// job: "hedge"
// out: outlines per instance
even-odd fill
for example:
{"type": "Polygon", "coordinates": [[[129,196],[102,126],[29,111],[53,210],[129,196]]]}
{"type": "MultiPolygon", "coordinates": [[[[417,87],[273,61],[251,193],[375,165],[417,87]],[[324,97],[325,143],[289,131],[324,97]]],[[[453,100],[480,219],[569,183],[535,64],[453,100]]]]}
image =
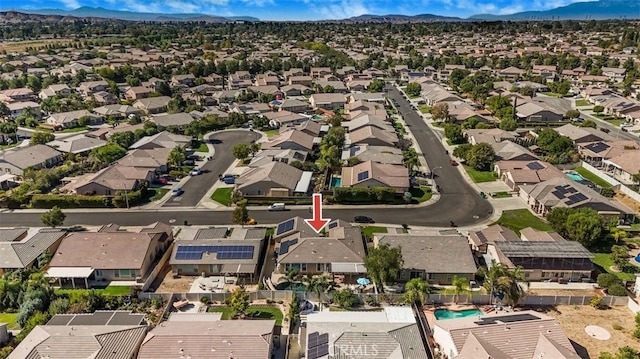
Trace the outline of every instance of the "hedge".
{"type": "Polygon", "coordinates": [[[130,206],[131,207],[142,203],[145,198],[145,195],[147,191],[146,187],[144,187],[135,191],[127,191],[125,197],[125,193],[119,191],[117,195],[113,197],[112,202],[115,207],[122,208],[127,208],[127,198],[130,206]]]}
{"type": "Polygon", "coordinates": [[[44,208],[49,209],[57,206],[61,208],[102,208],[111,206],[110,205],[109,197],[101,196],[71,195],[45,194],[34,194],[31,199],[30,204],[31,208],[44,208]]]}
{"type": "Polygon", "coordinates": [[[351,188],[347,187],[336,187],[334,190],[334,201],[340,203],[371,203],[375,202],[378,203],[393,202],[396,197],[395,189],[388,187],[375,187],[367,188],[355,187],[351,188]]]}

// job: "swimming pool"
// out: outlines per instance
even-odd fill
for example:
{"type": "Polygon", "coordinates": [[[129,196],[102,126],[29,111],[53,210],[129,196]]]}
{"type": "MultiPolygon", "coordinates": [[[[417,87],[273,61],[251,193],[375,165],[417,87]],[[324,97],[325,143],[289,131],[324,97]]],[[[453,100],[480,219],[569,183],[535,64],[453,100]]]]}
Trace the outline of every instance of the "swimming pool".
{"type": "Polygon", "coordinates": [[[470,309],[458,311],[454,311],[443,309],[437,309],[434,313],[437,320],[443,320],[450,319],[463,318],[483,315],[484,314],[481,310],[475,309],[470,309]]]}
{"type": "Polygon", "coordinates": [[[335,176],[331,178],[331,187],[341,187],[341,177],[335,176]]]}
{"type": "Polygon", "coordinates": [[[587,180],[578,173],[573,171],[567,171],[569,172],[565,172],[565,175],[574,181],[581,183],[587,180]]]}

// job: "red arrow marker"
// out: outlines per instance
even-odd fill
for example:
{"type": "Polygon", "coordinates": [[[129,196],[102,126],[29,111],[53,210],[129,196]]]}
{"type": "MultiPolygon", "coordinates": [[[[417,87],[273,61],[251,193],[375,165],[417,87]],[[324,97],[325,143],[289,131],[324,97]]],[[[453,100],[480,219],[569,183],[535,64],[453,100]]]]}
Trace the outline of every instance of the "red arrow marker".
{"type": "Polygon", "coordinates": [[[318,233],[322,230],[325,225],[331,220],[329,219],[322,219],[322,194],[313,194],[313,219],[305,219],[305,222],[310,226],[318,233]]]}

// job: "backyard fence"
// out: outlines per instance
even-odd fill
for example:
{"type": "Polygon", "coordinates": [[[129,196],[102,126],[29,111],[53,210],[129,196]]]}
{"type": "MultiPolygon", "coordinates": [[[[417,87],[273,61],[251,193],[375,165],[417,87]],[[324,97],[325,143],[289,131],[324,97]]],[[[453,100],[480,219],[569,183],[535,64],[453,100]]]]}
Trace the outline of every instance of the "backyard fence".
{"type": "Polygon", "coordinates": [[[603,172],[599,169],[591,165],[586,162],[582,161],[582,167],[593,173],[594,175],[615,187],[621,192],[626,195],[630,197],[636,201],[640,202],[640,193],[634,191],[625,185],[603,172]]]}
{"type": "Polygon", "coordinates": [[[145,281],[142,286],[142,290],[145,291],[151,287],[151,285],[163,269],[170,258],[172,254],[175,243],[174,241],[165,252],[154,268],[150,273],[145,281]]]}
{"type": "MultiPolygon", "coordinates": [[[[225,302],[232,294],[231,292],[215,293],[210,292],[194,293],[152,293],[142,292],[138,294],[140,299],[147,299],[160,298],[171,301],[175,300],[186,299],[193,302],[199,302],[204,297],[208,298],[211,302],[225,302]]],[[[270,300],[275,302],[280,301],[290,301],[295,292],[291,291],[276,291],[261,290],[253,292],[248,292],[250,296],[250,301],[266,300],[270,300]]]]}

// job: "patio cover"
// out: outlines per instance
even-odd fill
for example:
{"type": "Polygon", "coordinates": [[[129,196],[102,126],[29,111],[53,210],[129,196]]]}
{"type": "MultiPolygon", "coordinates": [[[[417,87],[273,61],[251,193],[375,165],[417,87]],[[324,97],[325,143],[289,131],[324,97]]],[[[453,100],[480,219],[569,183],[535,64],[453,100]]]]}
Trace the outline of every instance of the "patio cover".
{"type": "Polygon", "coordinates": [[[366,269],[364,265],[364,263],[331,263],[331,272],[334,273],[366,273],[366,269]]]}
{"type": "Polygon", "coordinates": [[[237,273],[236,274],[244,273],[253,274],[255,271],[256,264],[224,264],[221,272],[229,274],[237,273]]]}
{"type": "Polygon", "coordinates": [[[52,267],[47,270],[45,277],[52,278],[87,278],[93,273],[94,269],[90,267],[52,267]]]}
{"type": "Polygon", "coordinates": [[[308,171],[304,171],[306,172],[303,172],[294,190],[295,193],[305,193],[308,191],[312,178],[313,172],[308,171]]]}

